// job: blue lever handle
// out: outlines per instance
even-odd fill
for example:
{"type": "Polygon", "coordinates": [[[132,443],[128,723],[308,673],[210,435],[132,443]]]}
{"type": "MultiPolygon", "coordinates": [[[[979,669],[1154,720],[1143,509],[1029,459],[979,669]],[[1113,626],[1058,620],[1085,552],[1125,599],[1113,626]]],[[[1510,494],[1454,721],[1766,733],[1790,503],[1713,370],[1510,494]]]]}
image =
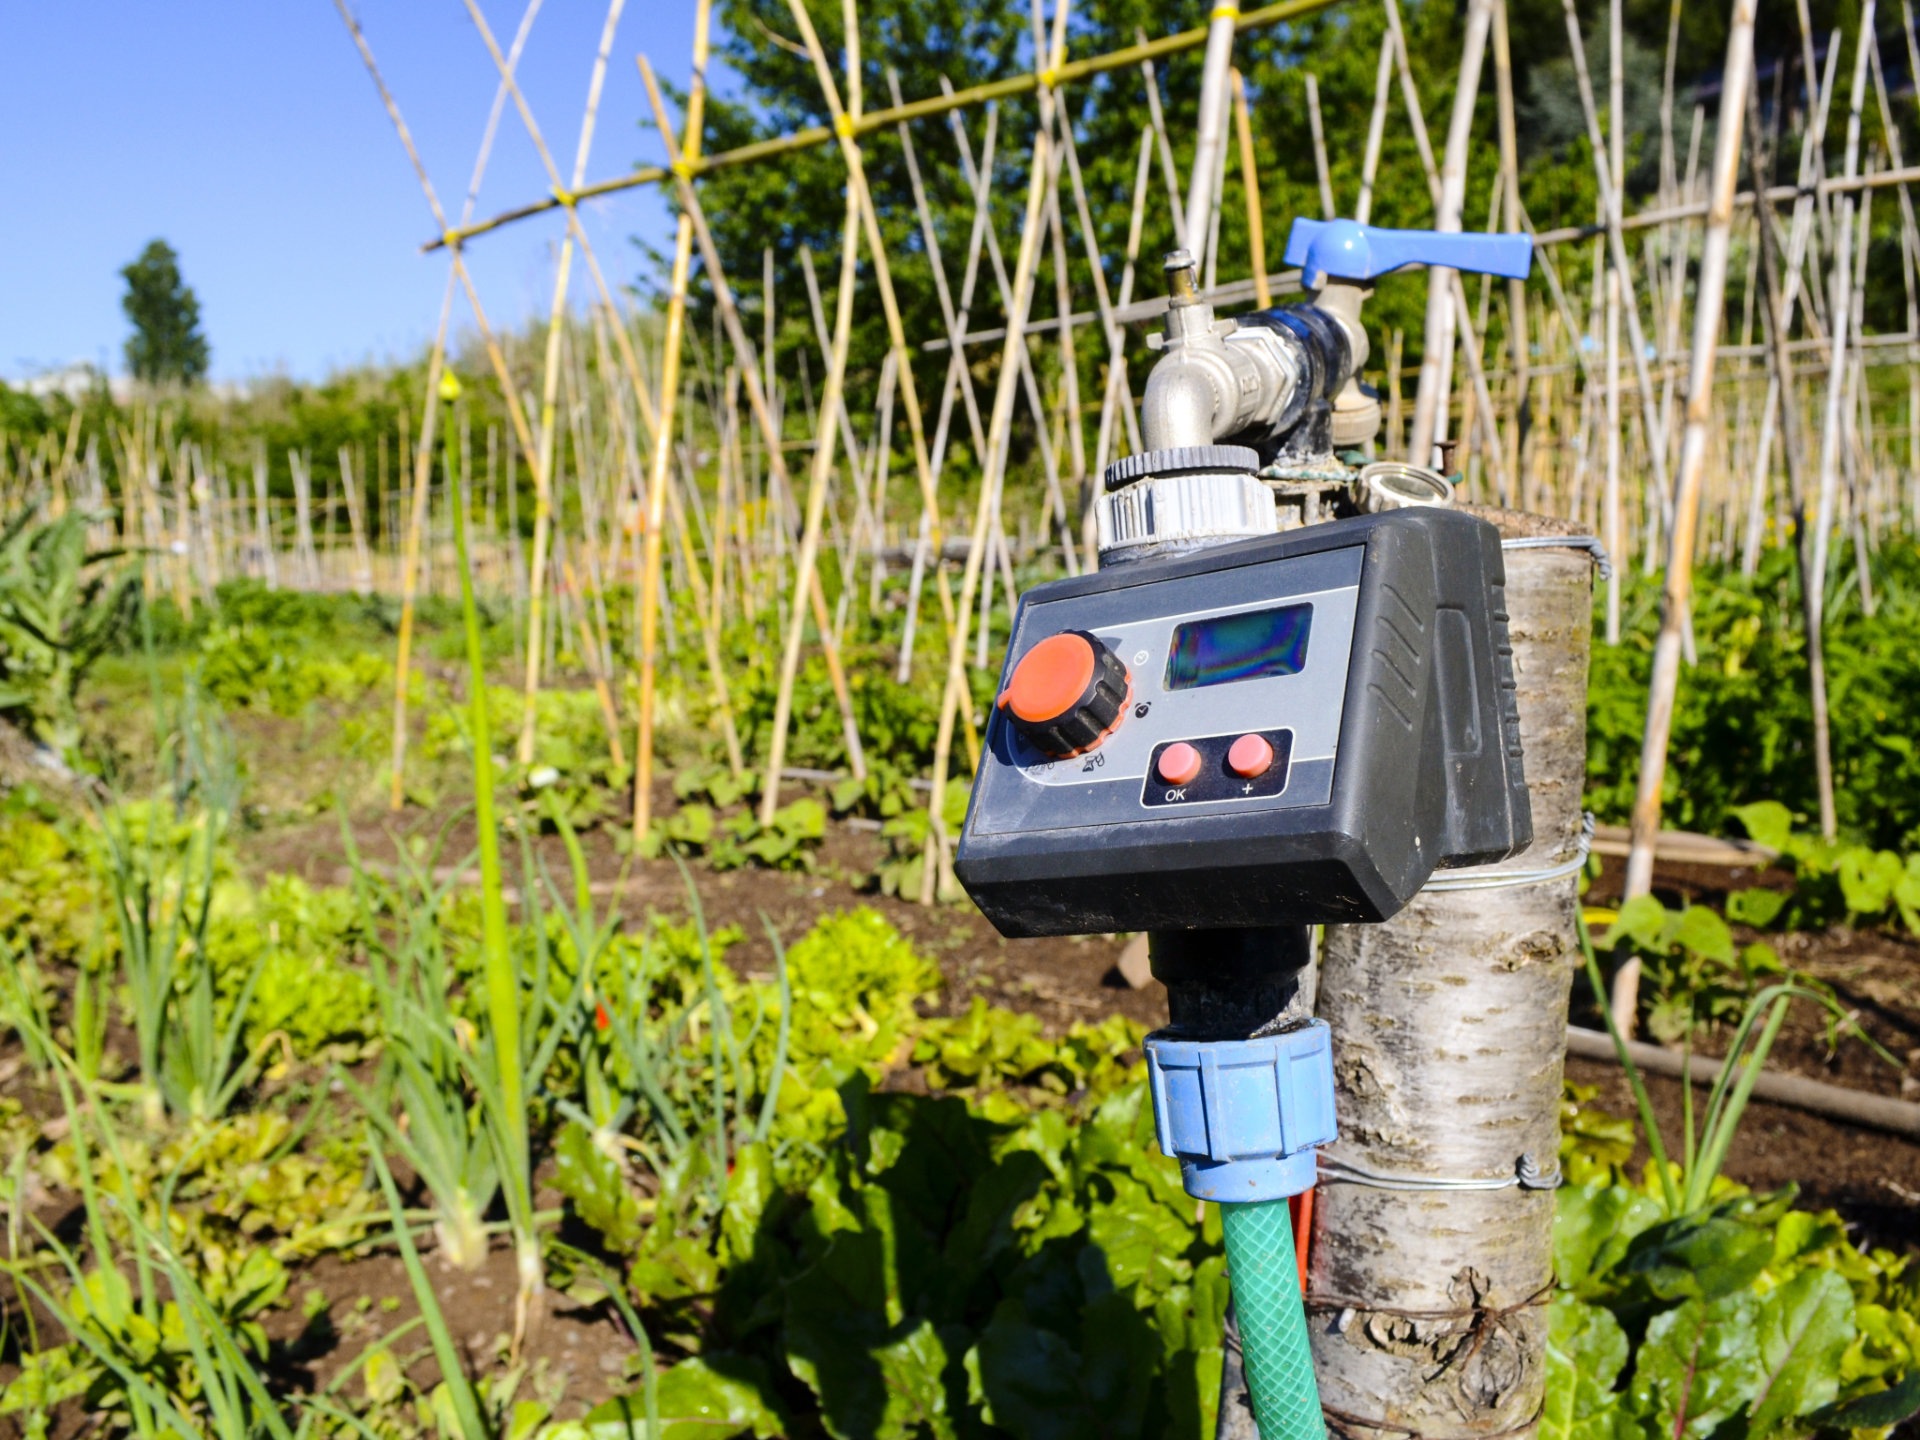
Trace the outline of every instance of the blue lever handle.
{"type": "Polygon", "coordinates": [[[1530,273],[1533,240],[1527,234],[1448,233],[1380,228],[1344,219],[1325,221],[1297,218],[1292,225],[1284,258],[1285,264],[1302,266],[1304,288],[1317,291],[1329,280],[1362,282],[1414,264],[1440,265],[1463,271],[1523,279],[1530,273]]]}

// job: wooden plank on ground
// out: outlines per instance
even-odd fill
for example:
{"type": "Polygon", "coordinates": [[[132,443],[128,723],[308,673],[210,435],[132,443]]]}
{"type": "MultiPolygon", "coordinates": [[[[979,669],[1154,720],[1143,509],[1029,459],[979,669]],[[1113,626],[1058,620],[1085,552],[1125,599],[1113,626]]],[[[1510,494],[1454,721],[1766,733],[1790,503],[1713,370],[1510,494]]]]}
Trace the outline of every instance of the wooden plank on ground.
{"type": "MultiPolygon", "coordinates": [[[[1745,839],[1730,839],[1683,831],[1663,830],[1658,834],[1655,847],[1655,861],[1739,868],[1766,868],[1777,856],[1777,851],[1745,839]]],[[[1629,830],[1626,826],[1598,825],[1591,845],[1594,852],[1604,856],[1625,857],[1629,850],[1629,830]]]]}

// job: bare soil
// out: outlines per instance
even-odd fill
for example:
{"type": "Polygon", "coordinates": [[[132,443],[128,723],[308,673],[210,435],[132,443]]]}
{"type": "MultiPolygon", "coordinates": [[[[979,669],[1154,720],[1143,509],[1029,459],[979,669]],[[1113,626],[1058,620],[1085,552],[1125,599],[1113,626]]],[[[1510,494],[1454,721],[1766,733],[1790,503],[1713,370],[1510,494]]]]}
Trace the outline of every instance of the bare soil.
{"type": "MultiPolygon", "coordinates": [[[[1765,939],[1788,965],[1827,983],[1849,1019],[1845,1028],[1810,1003],[1795,1006],[1767,1062],[1770,1069],[1874,1094],[1920,1102],[1920,941],[1900,933],[1833,928],[1822,932],[1783,934],[1736,933],[1741,940],[1765,939]],[[1850,1029],[1870,1037],[1895,1058],[1890,1065],[1850,1029]]],[[[1796,1184],[1803,1204],[1836,1209],[1855,1228],[1855,1240],[1920,1255],[1920,1142],[1757,1100],[1751,1107],[1730,1152],[1726,1174],[1762,1191],[1796,1184]]],[[[1732,890],[1755,886],[1786,889],[1791,879],[1780,869],[1662,864],[1656,870],[1654,893],[1668,904],[1721,901],[1732,890]]],[[[1597,1103],[1617,1113],[1632,1114],[1633,1099],[1623,1073],[1612,1064],[1569,1058],[1567,1072],[1576,1082],[1600,1087],[1597,1103]]],[[[1679,1136],[1683,1121],[1679,1080],[1648,1076],[1649,1092],[1664,1135],[1679,1136]]],[[[1625,862],[1610,857],[1586,896],[1592,904],[1617,904],[1625,862]]],[[[1708,1036],[1697,1048],[1705,1054],[1722,1054],[1723,1036],[1708,1036]]],[[[1576,1004],[1576,1021],[1597,1026],[1597,1012],[1576,1004]]],[[[1576,979],[1576,1001],[1585,986],[1576,979]]]]}
{"type": "MultiPolygon", "coordinates": [[[[1157,982],[1134,991],[1115,966],[1127,936],[1006,940],[969,904],[924,908],[858,889],[884,851],[878,836],[832,822],[814,874],[745,870],[719,874],[691,865],[685,875],[669,861],[625,861],[604,828],[587,839],[597,890],[618,886],[626,912],[687,913],[689,877],[709,924],[738,924],[745,936],[730,957],[746,973],[770,973],[773,959],[762,916],[787,940],[803,932],[820,913],[861,904],[873,906],[940,963],[946,988],[933,1002],[942,1013],[964,1012],[974,997],[1038,1015],[1051,1032],[1118,1013],[1152,1027],[1165,1021],[1165,996],[1157,982]]],[[[1896,1057],[1891,1065],[1811,1005],[1796,1006],[1769,1060],[1770,1068],[1876,1094],[1920,1100],[1920,940],[1890,932],[1835,929],[1820,933],[1765,936],[1788,964],[1829,984],[1853,1025],[1896,1057]]],[[[1729,1177],[1763,1190],[1797,1183],[1807,1204],[1833,1207],[1859,1228],[1858,1239],[1920,1254],[1920,1142],[1779,1106],[1755,1102],[1728,1159],[1729,1177]]],[[[342,880],[338,824],[329,822],[271,833],[254,852],[262,869],[297,869],[319,884],[342,880]]],[[[1742,886],[1787,883],[1781,872],[1661,865],[1655,891],[1669,903],[1717,899],[1742,886]]],[[[428,833],[435,816],[371,814],[355,823],[356,842],[368,858],[387,860],[411,834],[428,833]]],[[[1571,1079],[1601,1087],[1598,1103],[1619,1114],[1633,1113],[1632,1096],[1616,1066],[1574,1059],[1567,1065],[1571,1079]]],[[[1652,1076],[1650,1086],[1659,1120],[1668,1135],[1681,1133],[1679,1082],[1652,1076]]],[[[1605,905],[1618,897],[1620,862],[1611,860],[1589,889],[1588,902],[1605,905]]],[[[546,837],[539,852],[558,876],[566,864],[558,840],[546,837]]],[[[469,827],[450,834],[446,854],[457,857],[472,835],[469,827]]],[[[1589,1006],[1576,1004],[1575,1020],[1597,1024],[1589,1006]]],[[[667,812],[674,802],[663,785],[655,806],[667,812]]],[[[1715,1054],[1715,1036],[1698,1048],[1715,1054]]]]}

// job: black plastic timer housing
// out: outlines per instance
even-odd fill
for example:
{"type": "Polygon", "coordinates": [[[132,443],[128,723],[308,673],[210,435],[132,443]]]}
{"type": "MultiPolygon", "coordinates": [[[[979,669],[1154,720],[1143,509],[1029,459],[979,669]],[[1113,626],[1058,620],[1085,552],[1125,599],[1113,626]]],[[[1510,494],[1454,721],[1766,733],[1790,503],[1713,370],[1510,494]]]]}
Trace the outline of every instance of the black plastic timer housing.
{"type": "Polygon", "coordinates": [[[1399,912],[1438,867],[1495,862],[1525,848],[1533,834],[1522,760],[1499,533],[1485,521],[1453,510],[1424,507],[1350,519],[1056,582],[1027,591],[1015,619],[1002,685],[1031,646],[1066,629],[1094,635],[1127,667],[1134,694],[1119,726],[1091,751],[1063,759],[1043,753],[998,710],[992,715],[954,867],[965,889],[1006,937],[1381,921],[1399,912]]]}

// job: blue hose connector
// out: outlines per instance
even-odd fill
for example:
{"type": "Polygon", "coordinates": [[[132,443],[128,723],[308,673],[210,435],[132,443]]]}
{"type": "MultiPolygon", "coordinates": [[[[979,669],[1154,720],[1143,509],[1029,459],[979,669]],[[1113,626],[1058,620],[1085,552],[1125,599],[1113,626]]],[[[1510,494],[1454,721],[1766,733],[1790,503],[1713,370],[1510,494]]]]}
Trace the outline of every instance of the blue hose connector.
{"type": "Polygon", "coordinates": [[[1185,1189],[1197,1199],[1239,1204],[1280,1199],[1306,1191],[1316,1182],[1315,1148],[1336,1138],[1330,1029],[1318,1020],[1276,1035],[1235,1041],[1190,1041],[1159,1032],[1146,1037],[1145,1048],[1158,1137],[1162,1151],[1180,1161],[1185,1189]]]}

